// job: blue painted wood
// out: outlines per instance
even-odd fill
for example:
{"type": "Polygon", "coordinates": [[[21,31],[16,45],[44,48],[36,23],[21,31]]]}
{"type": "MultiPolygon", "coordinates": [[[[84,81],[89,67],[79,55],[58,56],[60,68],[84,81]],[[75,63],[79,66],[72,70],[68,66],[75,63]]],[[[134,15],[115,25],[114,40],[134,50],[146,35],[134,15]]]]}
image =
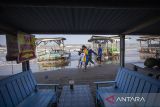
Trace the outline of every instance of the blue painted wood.
{"type": "Polygon", "coordinates": [[[29,89],[26,82],[24,78],[24,77],[25,76],[21,77],[21,81],[22,83],[27,96],[30,94],[29,89]]]}
{"type": "Polygon", "coordinates": [[[132,76],[128,87],[127,93],[130,93],[133,87],[133,84],[135,80],[135,76],[132,76]]]}
{"type": "Polygon", "coordinates": [[[135,82],[134,80],[133,86],[131,92],[132,93],[136,93],[139,85],[140,79],[136,77],[135,78],[135,82]]]}
{"type": "Polygon", "coordinates": [[[128,76],[128,72],[127,74],[126,71],[122,71],[124,72],[124,77],[121,79],[123,80],[121,84],[120,88],[123,92],[123,90],[125,86],[126,81],[128,76]]]}
{"type": "Polygon", "coordinates": [[[30,75],[28,74],[27,76],[29,81],[32,88],[33,91],[35,88],[35,87],[34,83],[33,83],[30,75]]]}
{"type": "Polygon", "coordinates": [[[145,82],[144,88],[143,89],[143,93],[149,93],[151,89],[151,84],[149,82],[145,82]]]}
{"type": "Polygon", "coordinates": [[[18,103],[20,103],[23,99],[22,95],[19,88],[16,80],[12,82],[13,86],[13,90],[14,90],[17,97],[18,103]]]}
{"type": "Polygon", "coordinates": [[[17,79],[18,86],[20,90],[21,94],[23,98],[24,100],[26,96],[27,96],[23,85],[20,79],[21,78],[17,79]]]}
{"type": "Polygon", "coordinates": [[[7,86],[8,92],[10,96],[14,106],[16,106],[18,103],[18,99],[12,85],[12,83],[8,83],[7,86]]]}
{"type": "Polygon", "coordinates": [[[34,93],[25,99],[25,101],[24,101],[17,106],[18,107],[47,107],[49,103],[47,102],[50,102],[55,94],[52,90],[41,90],[36,93],[34,93]]]}
{"type": "Polygon", "coordinates": [[[141,79],[136,92],[138,93],[142,93],[143,91],[144,86],[145,82],[146,81],[141,79]]]}
{"type": "Polygon", "coordinates": [[[28,104],[35,105],[37,106],[35,107],[47,107],[48,103],[49,105],[51,100],[52,100],[54,104],[57,100],[56,95],[53,91],[54,90],[49,90],[47,89],[42,91],[40,90],[37,92],[34,91],[36,86],[36,82],[34,76],[33,76],[31,71],[27,71],[25,72],[19,73],[15,75],[9,77],[2,80],[0,80],[0,107],[14,107],[18,106],[24,102],[27,102],[25,103],[24,103],[23,107],[29,107],[28,104]]]}
{"type": "Polygon", "coordinates": [[[121,71],[120,79],[121,80],[117,81],[119,89],[121,87],[124,76],[125,72],[121,71]]]}
{"type": "Polygon", "coordinates": [[[0,107],[6,107],[5,104],[4,100],[0,91],[0,107]]]}
{"type": "Polygon", "coordinates": [[[31,78],[34,85],[34,87],[37,83],[33,75],[33,73],[31,73],[31,70],[29,74],[31,78]]]}
{"type": "Polygon", "coordinates": [[[26,83],[29,90],[29,94],[30,93],[34,90],[33,89],[31,85],[27,75],[26,74],[25,79],[26,83]]]}
{"type": "Polygon", "coordinates": [[[116,77],[116,80],[114,80],[118,83],[115,85],[120,86],[120,82],[122,75],[122,71],[120,67],[118,70],[118,73],[116,77]]]}
{"type": "Polygon", "coordinates": [[[128,89],[131,79],[131,75],[128,75],[124,88],[123,87],[123,92],[126,93],[128,89]]]}
{"type": "Polygon", "coordinates": [[[2,95],[4,101],[6,105],[6,107],[14,107],[12,102],[11,97],[8,92],[7,88],[5,86],[1,86],[3,87],[0,87],[0,91],[2,95]]]}
{"type": "Polygon", "coordinates": [[[121,70],[122,72],[121,68],[118,68],[117,75],[115,81],[119,81],[120,80],[121,70]]]}
{"type": "Polygon", "coordinates": [[[158,93],[158,87],[153,84],[151,86],[150,93],[158,93]]]}
{"type": "MultiPolygon", "coordinates": [[[[160,93],[160,81],[139,73],[131,70],[129,70],[125,68],[120,68],[122,69],[118,69],[118,72],[115,80],[116,80],[118,86],[114,91],[114,87],[110,88],[104,87],[99,87],[97,91],[97,98],[101,100],[102,105],[103,105],[103,101],[106,101],[99,96],[103,96],[104,93],[131,93],[140,94],[141,97],[141,93],[160,93]]],[[[149,98],[147,96],[150,94],[145,94],[147,95],[143,97],[146,97],[146,100],[150,100],[157,101],[157,99],[155,100],[151,99],[147,99],[149,98]]],[[[142,104],[144,105],[140,105],[140,106],[144,106],[147,104],[142,104]]]]}

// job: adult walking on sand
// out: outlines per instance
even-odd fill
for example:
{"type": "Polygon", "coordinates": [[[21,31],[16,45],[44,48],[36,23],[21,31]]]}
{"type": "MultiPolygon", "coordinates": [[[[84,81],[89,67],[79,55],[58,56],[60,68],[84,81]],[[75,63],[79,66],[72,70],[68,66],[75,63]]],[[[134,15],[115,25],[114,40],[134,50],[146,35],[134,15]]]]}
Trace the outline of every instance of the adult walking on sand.
{"type": "Polygon", "coordinates": [[[101,44],[99,44],[98,53],[98,60],[101,65],[102,59],[102,51],[101,44]]]}
{"type": "Polygon", "coordinates": [[[89,62],[93,64],[95,64],[93,60],[92,59],[92,54],[97,55],[97,53],[95,53],[92,49],[90,45],[88,48],[88,59],[87,66],[89,62]]]}

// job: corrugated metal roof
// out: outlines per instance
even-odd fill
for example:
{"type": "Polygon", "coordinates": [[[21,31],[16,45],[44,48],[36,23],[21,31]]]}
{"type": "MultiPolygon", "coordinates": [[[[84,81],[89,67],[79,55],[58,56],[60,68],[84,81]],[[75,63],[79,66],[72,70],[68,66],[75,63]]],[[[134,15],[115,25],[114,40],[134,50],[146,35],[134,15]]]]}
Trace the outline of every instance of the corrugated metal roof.
{"type": "MultiPolygon", "coordinates": [[[[78,8],[72,7],[67,7],[38,6],[1,6],[0,11],[1,12],[0,17],[0,24],[13,28],[16,31],[20,30],[29,33],[45,33],[66,34],[121,34],[126,31],[133,28],[138,25],[146,22],[157,17],[160,17],[160,9],[152,9],[128,8],[121,8],[117,9],[113,8],[94,8],[76,7],[78,8]]],[[[142,29],[139,29],[135,31],[130,33],[131,34],[160,34],[160,21],[158,21],[142,29]]]]}

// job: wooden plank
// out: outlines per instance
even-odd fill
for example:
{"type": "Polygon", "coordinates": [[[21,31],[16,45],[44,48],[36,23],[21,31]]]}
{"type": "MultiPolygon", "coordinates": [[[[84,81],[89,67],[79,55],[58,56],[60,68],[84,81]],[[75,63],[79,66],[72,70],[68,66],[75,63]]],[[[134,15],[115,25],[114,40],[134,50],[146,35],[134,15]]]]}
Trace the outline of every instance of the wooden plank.
{"type": "Polygon", "coordinates": [[[119,67],[118,70],[115,81],[119,81],[121,73],[121,67],[119,67]]]}
{"type": "Polygon", "coordinates": [[[17,79],[17,81],[21,94],[23,98],[24,100],[27,95],[24,88],[22,83],[20,79],[21,78],[17,79]]]}
{"type": "Polygon", "coordinates": [[[33,91],[35,88],[35,86],[32,80],[30,75],[28,74],[27,76],[29,81],[32,88],[33,91]]]}
{"type": "Polygon", "coordinates": [[[152,85],[150,91],[150,93],[158,93],[158,87],[153,84],[152,85]]]}
{"type": "Polygon", "coordinates": [[[4,86],[2,87],[0,87],[0,91],[2,95],[2,96],[4,99],[5,105],[6,103],[6,107],[14,107],[14,105],[13,105],[9,94],[6,87],[4,86]]]}
{"type": "Polygon", "coordinates": [[[123,71],[121,71],[120,81],[116,81],[118,82],[118,87],[120,88],[122,84],[123,79],[125,72],[123,71]]]}
{"type": "Polygon", "coordinates": [[[123,89],[123,92],[126,93],[128,89],[131,79],[131,75],[128,75],[128,77],[126,81],[125,85],[123,89]]]}
{"type": "Polygon", "coordinates": [[[139,84],[140,79],[136,77],[135,76],[135,80],[133,84],[133,89],[132,87],[131,93],[136,93],[137,92],[137,88],[139,84]]]}
{"type": "Polygon", "coordinates": [[[8,91],[10,95],[10,97],[12,101],[14,106],[16,106],[18,104],[18,100],[15,92],[11,83],[8,83],[7,86],[8,91]]]}
{"type": "Polygon", "coordinates": [[[124,73],[124,77],[123,77],[120,89],[123,90],[124,86],[125,88],[125,83],[127,79],[128,75],[129,74],[125,72],[127,71],[123,71],[124,73]]]}
{"type": "Polygon", "coordinates": [[[30,93],[33,91],[32,87],[29,80],[27,74],[24,79],[25,79],[26,83],[30,93]]]}
{"type": "Polygon", "coordinates": [[[23,76],[20,78],[24,88],[24,92],[25,90],[27,97],[30,93],[29,90],[27,86],[27,84],[24,78],[24,76],[23,76]]]}
{"type": "Polygon", "coordinates": [[[133,83],[134,83],[136,77],[132,75],[128,88],[127,92],[130,93],[133,87],[133,83]]]}
{"type": "Polygon", "coordinates": [[[53,91],[54,90],[50,90],[46,89],[48,90],[40,90],[36,93],[34,93],[28,97],[21,103],[16,107],[47,107],[50,102],[52,98],[55,94],[53,91]]]}
{"type": "Polygon", "coordinates": [[[148,102],[150,102],[150,100],[148,100],[149,94],[147,93],[149,93],[151,88],[151,84],[149,82],[145,81],[145,86],[144,84],[143,92],[141,92],[146,94],[143,94],[143,98],[145,99],[146,103],[141,104],[140,106],[146,106],[144,105],[148,102]]]}
{"type": "Polygon", "coordinates": [[[22,95],[19,88],[16,80],[12,82],[13,86],[13,90],[15,91],[17,98],[18,102],[21,102],[23,99],[22,95]]]}
{"type": "Polygon", "coordinates": [[[4,100],[0,91],[0,106],[2,107],[6,107],[5,104],[4,100]]]}
{"type": "Polygon", "coordinates": [[[146,81],[143,89],[143,93],[149,93],[151,89],[151,84],[150,83],[146,81]]]}
{"type": "Polygon", "coordinates": [[[32,72],[30,71],[26,71],[30,73],[29,74],[34,84],[34,87],[37,83],[34,77],[32,72]]]}
{"type": "Polygon", "coordinates": [[[145,80],[141,79],[137,89],[136,93],[142,93],[143,91],[144,86],[145,84],[145,80]]]}

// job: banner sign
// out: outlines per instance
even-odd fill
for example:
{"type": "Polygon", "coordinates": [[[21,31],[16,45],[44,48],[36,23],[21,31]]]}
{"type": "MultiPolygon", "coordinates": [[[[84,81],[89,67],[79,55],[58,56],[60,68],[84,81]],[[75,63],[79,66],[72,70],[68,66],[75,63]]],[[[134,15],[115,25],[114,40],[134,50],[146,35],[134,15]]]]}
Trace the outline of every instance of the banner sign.
{"type": "Polygon", "coordinates": [[[36,47],[35,42],[35,36],[33,35],[27,34],[20,32],[19,32],[17,36],[18,44],[18,50],[19,52],[17,61],[18,63],[33,59],[34,58],[36,58],[35,51],[36,47]]]}
{"type": "Polygon", "coordinates": [[[7,34],[6,36],[7,50],[6,60],[9,61],[16,61],[18,57],[18,53],[19,53],[17,39],[17,35],[11,35],[7,34]]]}

